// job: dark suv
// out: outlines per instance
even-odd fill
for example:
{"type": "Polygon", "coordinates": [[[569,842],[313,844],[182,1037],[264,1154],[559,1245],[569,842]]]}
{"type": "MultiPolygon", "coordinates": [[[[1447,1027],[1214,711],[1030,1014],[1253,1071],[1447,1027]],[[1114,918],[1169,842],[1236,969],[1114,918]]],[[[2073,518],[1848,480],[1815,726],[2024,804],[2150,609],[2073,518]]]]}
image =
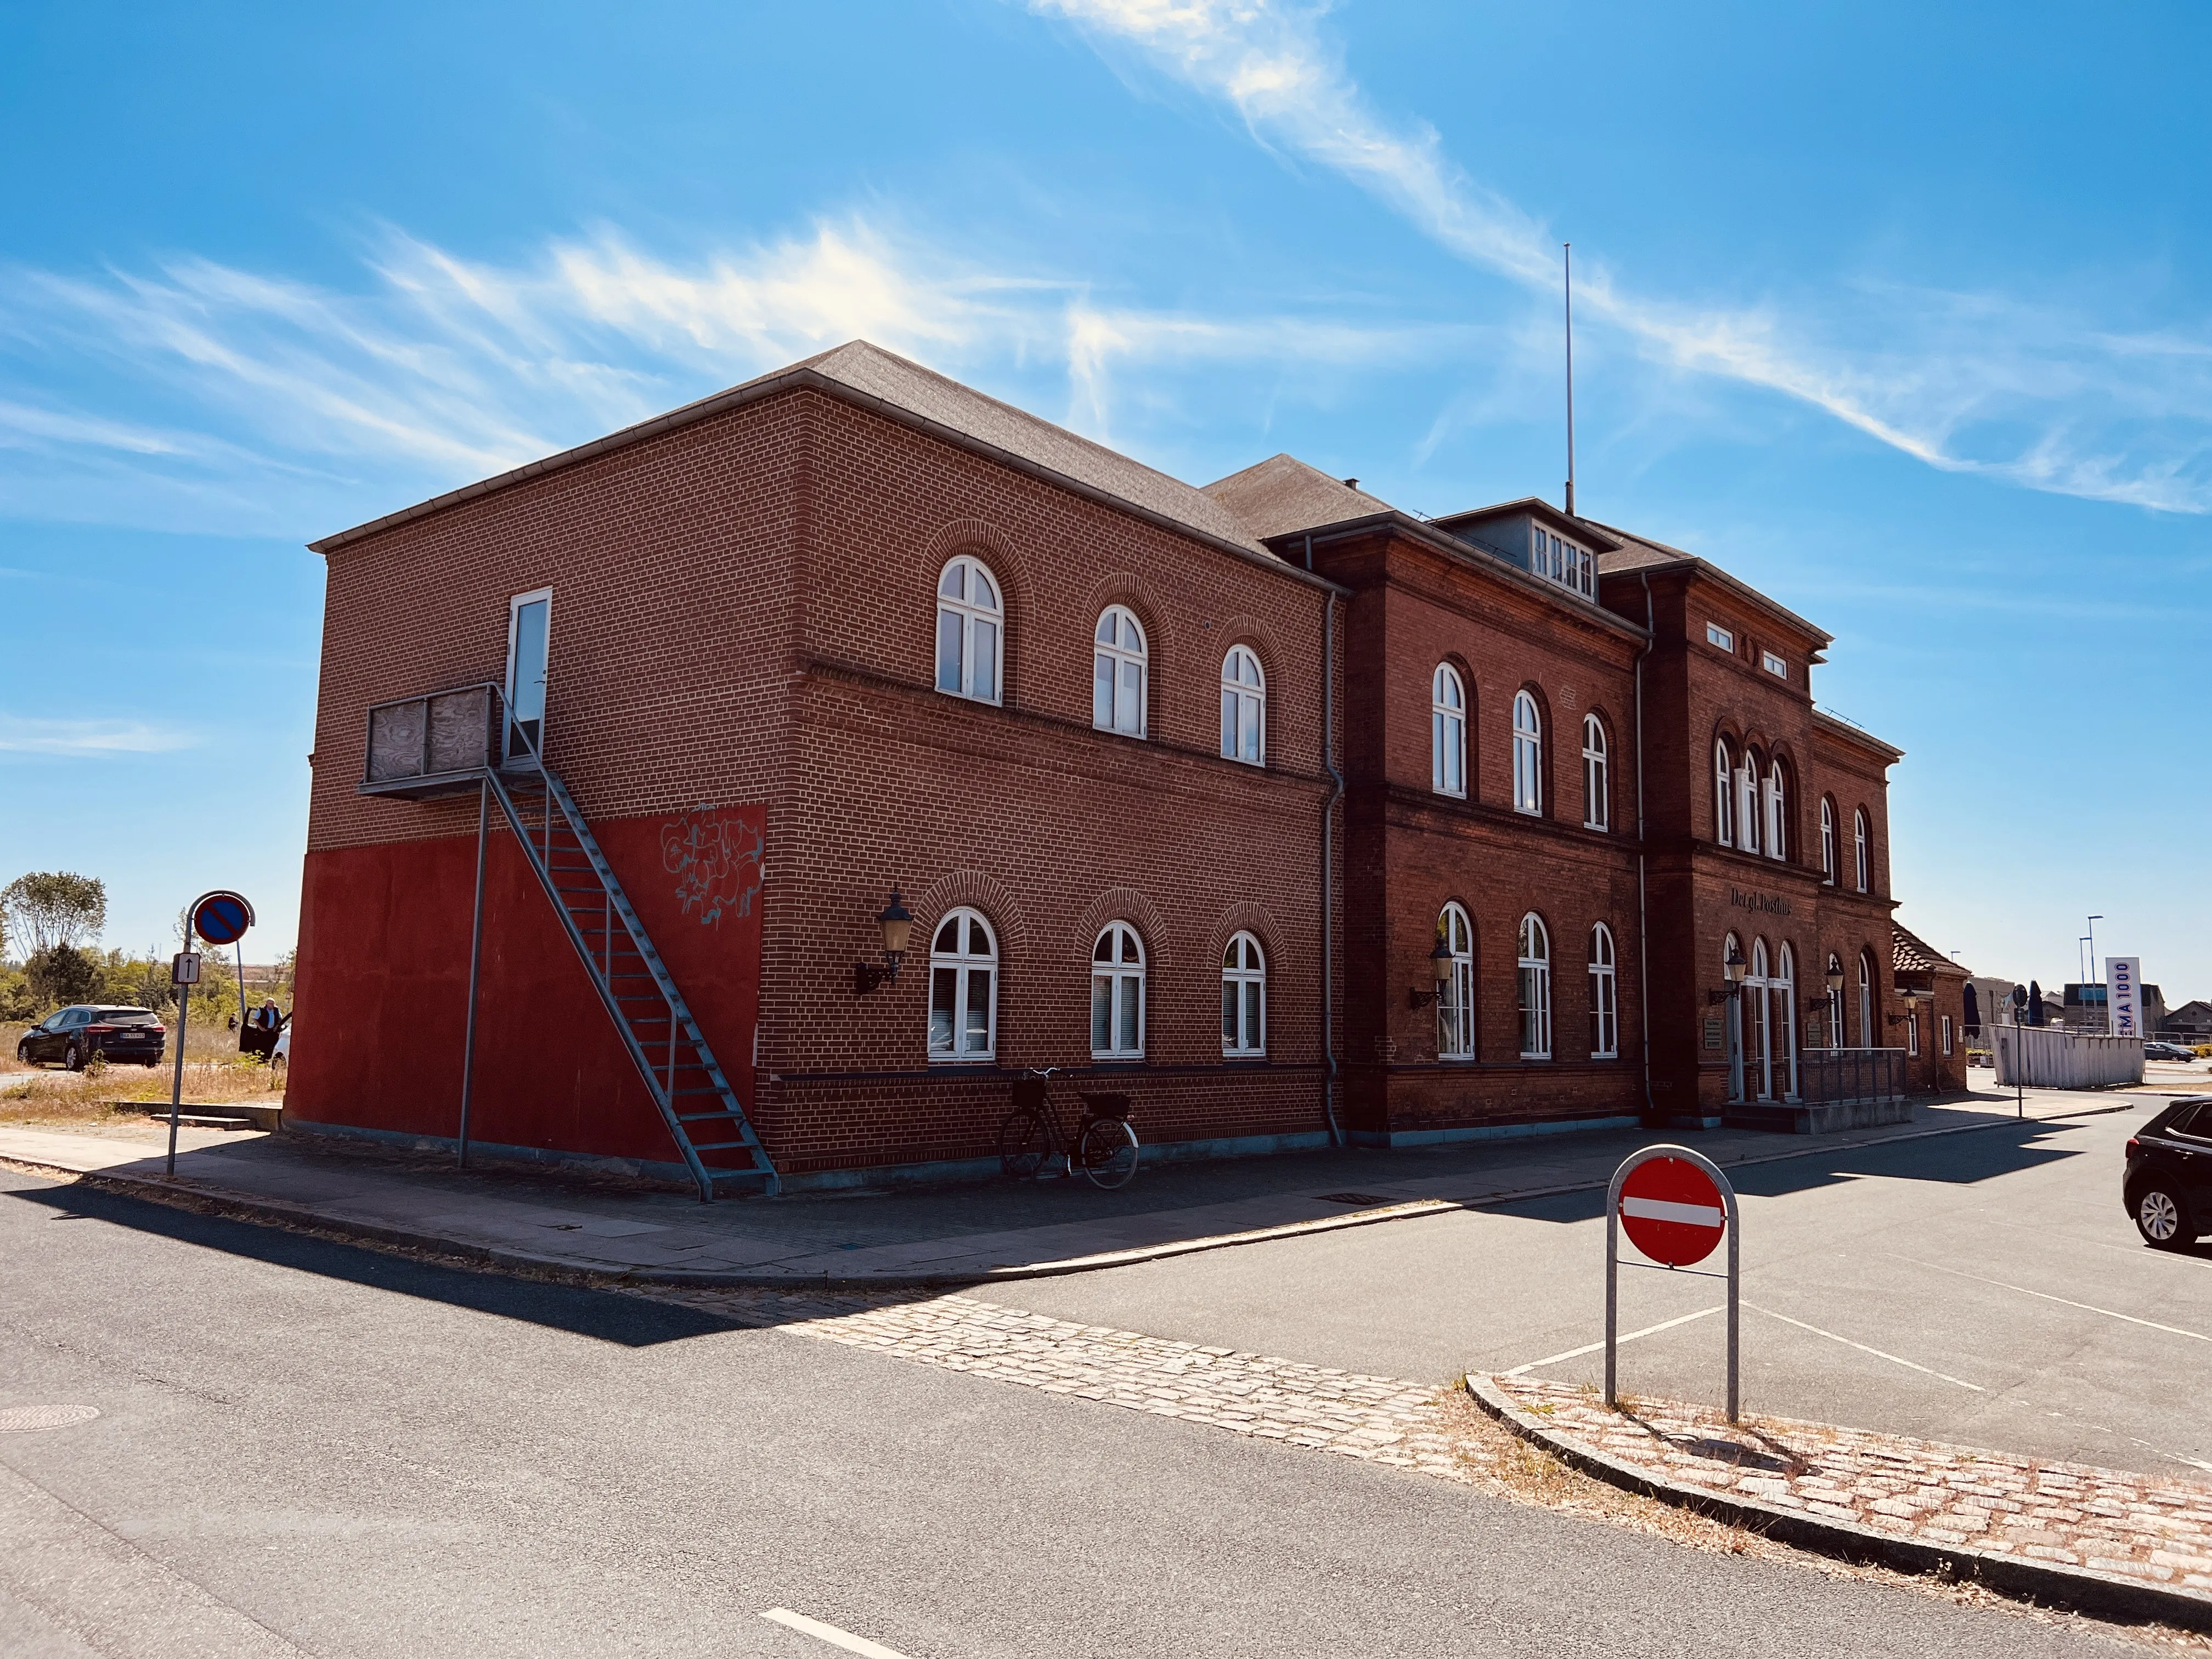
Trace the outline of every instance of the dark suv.
{"type": "Polygon", "coordinates": [[[59,1060],[70,1071],[79,1070],[97,1054],[111,1063],[134,1062],[152,1067],[163,1059],[166,1030],[155,1014],[143,1008],[74,1004],[58,1011],[24,1034],[18,1045],[17,1060],[26,1064],[59,1060]]]}
{"type": "Polygon", "coordinates": [[[2212,1229],[2212,1096],[2196,1096],[2172,1103],[2127,1142],[2124,1194],[2128,1210],[2145,1243],[2157,1249],[2186,1248],[2202,1232],[2212,1229]]]}

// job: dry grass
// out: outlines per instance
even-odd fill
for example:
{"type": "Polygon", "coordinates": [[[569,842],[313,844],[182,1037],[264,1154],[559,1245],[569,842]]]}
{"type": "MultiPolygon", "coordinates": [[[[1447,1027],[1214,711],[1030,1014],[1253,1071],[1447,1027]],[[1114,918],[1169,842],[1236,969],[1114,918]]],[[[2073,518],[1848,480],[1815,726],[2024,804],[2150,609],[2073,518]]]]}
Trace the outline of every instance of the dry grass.
{"type": "MultiPolygon", "coordinates": [[[[133,1065],[109,1066],[97,1060],[75,1074],[55,1067],[23,1066],[15,1058],[16,1044],[26,1027],[19,1024],[0,1024],[0,1122],[86,1126],[138,1115],[117,1111],[112,1103],[167,1102],[173,1085],[173,1059],[153,1069],[133,1065]]],[[[187,1043],[183,1099],[189,1105],[254,1103],[281,1105],[284,1076],[254,1057],[235,1052],[236,1035],[219,1029],[191,1031],[187,1043]]]]}

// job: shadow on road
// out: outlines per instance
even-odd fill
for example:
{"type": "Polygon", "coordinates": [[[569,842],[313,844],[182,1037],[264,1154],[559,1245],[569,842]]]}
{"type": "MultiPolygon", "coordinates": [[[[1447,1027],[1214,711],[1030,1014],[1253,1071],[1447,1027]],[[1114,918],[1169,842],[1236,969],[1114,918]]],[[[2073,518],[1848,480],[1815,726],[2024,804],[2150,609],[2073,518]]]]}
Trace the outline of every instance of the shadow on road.
{"type": "MultiPolygon", "coordinates": [[[[284,1268],[635,1348],[740,1329],[766,1328],[820,1312],[770,1295],[740,1314],[725,1314],[617,1291],[531,1280],[494,1271],[478,1272],[138,1200],[81,1183],[45,1183],[40,1177],[0,1173],[0,1196],[46,1214],[31,1218],[48,1223],[94,1221],[284,1268]]],[[[23,1210],[0,1218],[0,1238],[26,1222],[23,1210]]],[[[21,1266],[28,1252],[12,1251],[21,1266]]]]}

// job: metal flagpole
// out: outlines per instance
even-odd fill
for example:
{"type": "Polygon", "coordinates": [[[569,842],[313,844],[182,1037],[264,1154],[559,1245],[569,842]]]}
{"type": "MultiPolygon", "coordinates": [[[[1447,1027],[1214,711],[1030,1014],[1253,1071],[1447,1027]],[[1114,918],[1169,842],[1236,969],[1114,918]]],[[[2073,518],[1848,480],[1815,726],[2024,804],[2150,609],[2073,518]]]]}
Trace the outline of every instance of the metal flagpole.
{"type": "Polygon", "coordinates": [[[1565,290],[1567,460],[1565,510],[1569,518],[1576,517],[1574,424],[1572,384],[1571,280],[1571,243],[1563,243],[1565,266],[1565,290]]]}

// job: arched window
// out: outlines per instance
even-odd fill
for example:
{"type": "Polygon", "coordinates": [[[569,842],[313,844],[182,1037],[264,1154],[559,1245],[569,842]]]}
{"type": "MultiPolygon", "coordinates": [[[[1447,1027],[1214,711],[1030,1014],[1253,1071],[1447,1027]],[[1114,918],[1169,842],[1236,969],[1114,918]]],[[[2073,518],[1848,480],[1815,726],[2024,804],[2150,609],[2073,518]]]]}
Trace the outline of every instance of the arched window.
{"type": "Polygon", "coordinates": [[[1783,763],[1778,758],[1771,760],[1765,787],[1765,850],[1770,859],[1783,860],[1787,859],[1786,813],[1786,781],[1783,763]]]}
{"type": "Polygon", "coordinates": [[[1135,616],[1125,607],[1114,605],[1101,614],[1095,632],[1094,672],[1094,727],[1139,738],[1146,736],[1148,652],[1144,632],[1135,616]]]}
{"type": "Polygon", "coordinates": [[[1251,933],[1240,932],[1231,938],[1224,954],[1222,978],[1222,1050],[1225,1057],[1250,1058],[1265,1054],[1266,979],[1264,959],[1260,944],[1251,933]]]}
{"type": "Polygon", "coordinates": [[[1245,645],[1233,647],[1224,661],[1222,674],[1221,756],[1256,766],[1265,764],[1265,715],[1266,693],[1263,672],[1256,655],[1245,645]]]}
{"type": "Polygon", "coordinates": [[[978,560],[965,555],[952,559],[942,573],[938,590],[937,689],[951,694],[994,703],[1001,701],[1002,602],[995,579],[978,560]]]}
{"type": "Polygon", "coordinates": [[[1552,1054],[1550,957],[1547,931],[1540,919],[1532,912],[1523,917],[1519,932],[1518,988],[1522,1058],[1548,1060],[1552,1054]]]}
{"type": "Polygon", "coordinates": [[[1585,828],[1601,830],[1609,829],[1608,758],[1604,726],[1597,715],[1590,713],[1583,720],[1583,758],[1585,788],[1585,828]]]}
{"type": "Polygon", "coordinates": [[[1771,981],[1770,993],[1773,1001],[1777,1048],[1775,1087],[1778,1095],[1794,1100],[1798,1095],[1798,1046],[1795,1006],[1794,951],[1786,941],[1779,946],[1778,967],[1771,981]]]}
{"type": "Polygon", "coordinates": [[[1870,890],[1870,840],[1867,815],[1863,808],[1855,810],[1854,822],[1856,890],[1863,894],[1870,890]]]}
{"type": "Polygon", "coordinates": [[[1862,951],[1858,968],[1858,1004],[1859,1047],[1872,1049],[1875,1045],[1875,973],[1873,955],[1870,950],[1862,951]]]}
{"type": "Polygon", "coordinates": [[[1616,975],[1614,945],[1610,931],[1602,922],[1594,926],[1590,933],[1589,963],[1591,1057],[1608,1059],[1618,1057],[1616,975]]]}
{"type": "Polygon", "coordinates": [[[1437,1006],[1438,1024],[1437,1052],[1439,1060],[1472,1060],[1477,1057],[1474,1003],[1473,929],[1467,912],[1455,902],[1447,903],[1438,919],[1436,930],[1452,957],[1450,975],[1441,987],[1437,1006]]]}
{"type": "Polygon", "coordinates": [[[995,985],[998,961],[994,934],[982,915],[970,909],[954,909],[939,922],[931,945],[928,1055],[930,1061],[988,1061],[995,1054],[995,985]]]}
{"type": "Polygon", "coordinates": [[[1091,1047],[1094,1058],[1117,1060],[1140,1059],[1145,1050],[1145,951],[1135,928],[1127,923],[1115,921],[1102,930],[1094,946],[1091,986],[1091,1047]]]}
{"type": "Polygon", "coordinates": [[[1737,776],[1737,799],[1735,812],[1738,836],[1736,845],[1741,849],[1756,854],[1760,849],[1760,819],[1759,791],[1761,768],[1760,756],[1756,749],[1747,745],[1737,776]]]}
{"type": "Polygon", "coordinates": [[[1432,788],[1438,793],[1461,797],[1466,796],[1466,700],[1463,684],[1457,671],[1447,663],[1437,665],[1432,677],[1432,788]]]}
{"type": "Polygon", "coordinates": [[[1773,1091],[1773,1051],[1768,949],[1765,939],[1755,939],[1742,994],[1745,1001],[1747,1031],[1747,1061],[1757,1097],[1762,1099],[1771,1098],[1773,1091]]]}
{"type": "Polygon", "coordinates": [[[1728,743],[1723,739],[1717,741],[1714,752],[1713,787],[1716,841],[1723,847],[1734,845],[1732,800],[1734,786],[1733,766],[1728,743]]]}
{"type": "Polygon", "coordinates": [[[1837,879],[1837,865],[1836,828],[1833,803],[1825,796],[1820,802],[1820,853],[1822,879],[1827,884],[1834,884],[1837,879]]]}
{"type": "Polygon", "coordinates": [[[1542,811],[1541,778],[1541,728],[1540,714],[1534,696],[1525,690],[1516,694],[1513,706],[1513,805],[1516,811],[1537,815],[1542,811]]]}

